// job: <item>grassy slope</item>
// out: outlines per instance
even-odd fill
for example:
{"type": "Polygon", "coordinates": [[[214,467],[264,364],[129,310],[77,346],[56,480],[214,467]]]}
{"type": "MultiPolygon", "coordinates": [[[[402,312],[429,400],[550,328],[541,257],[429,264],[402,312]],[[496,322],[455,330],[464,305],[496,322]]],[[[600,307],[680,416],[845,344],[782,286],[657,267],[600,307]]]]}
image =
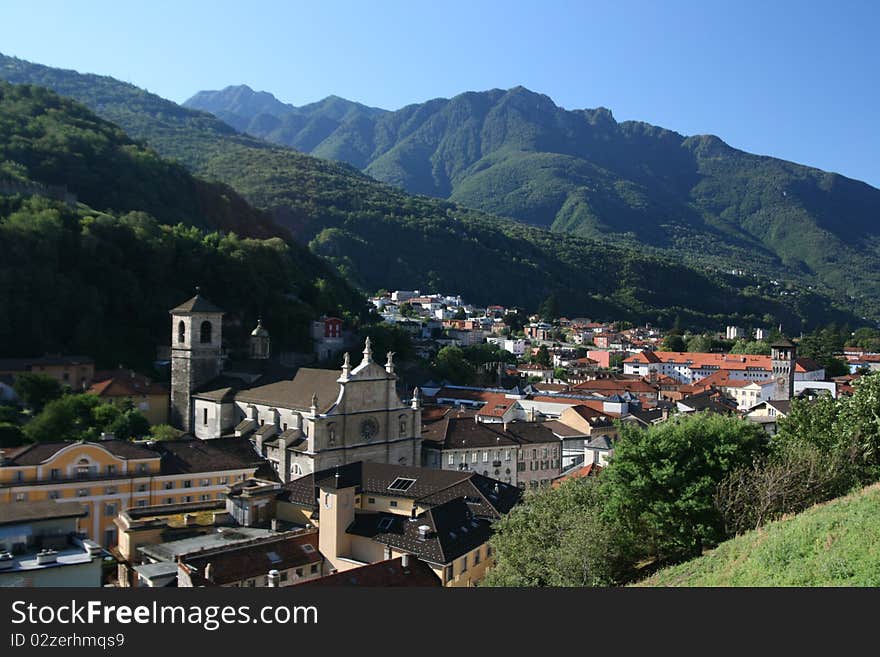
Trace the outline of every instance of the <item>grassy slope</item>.
{"type": "Polygon", "coordinates": [[[816,506],[798,515],[772,523],[763,528],[725,542],[711,552],[697,559],[663,570],[639,584],[641,586],[880,586],[880,485],[873,485],[863,490],[828,503],[816,506]]]}

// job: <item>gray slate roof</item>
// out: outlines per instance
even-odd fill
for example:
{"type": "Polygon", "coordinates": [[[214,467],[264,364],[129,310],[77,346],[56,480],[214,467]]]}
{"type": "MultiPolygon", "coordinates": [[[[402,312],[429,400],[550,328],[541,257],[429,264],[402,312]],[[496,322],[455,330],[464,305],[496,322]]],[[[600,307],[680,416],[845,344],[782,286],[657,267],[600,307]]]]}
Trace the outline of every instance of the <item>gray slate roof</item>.
{"type": "Polygon", "coordinates": [[[224,311],[200,294],[197,294],[168,312],[171,314],[206,313],[223,313],[224,311]]]}

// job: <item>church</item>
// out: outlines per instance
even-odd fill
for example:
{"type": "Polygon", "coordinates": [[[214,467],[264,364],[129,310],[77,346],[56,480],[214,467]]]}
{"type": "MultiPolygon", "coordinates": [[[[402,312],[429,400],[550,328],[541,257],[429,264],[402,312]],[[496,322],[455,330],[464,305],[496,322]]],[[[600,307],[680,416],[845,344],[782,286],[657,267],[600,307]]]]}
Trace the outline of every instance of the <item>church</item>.
{"type": "Polygon", "coordinates": [[[174,426],[203,440],[247,436],[275,469],[284,483],[318,471],[360,461],[416,466],[421,464],[421,413],[418,388],[407,405],[398,395],[393,353],[388,352],[384,366],[374,362],[370,342],[367,338],[361,361],[353,367],[346,352],[341,371],[300,367],[293,376],[280,374],[270,360],[270,333],[259,323],[250,336],[250,358],[240,363],[224,363],[222,345],[223,311],[198,293],[192,298],[170,311],[172,320],[171,371],[171,415],[174,426]]]}

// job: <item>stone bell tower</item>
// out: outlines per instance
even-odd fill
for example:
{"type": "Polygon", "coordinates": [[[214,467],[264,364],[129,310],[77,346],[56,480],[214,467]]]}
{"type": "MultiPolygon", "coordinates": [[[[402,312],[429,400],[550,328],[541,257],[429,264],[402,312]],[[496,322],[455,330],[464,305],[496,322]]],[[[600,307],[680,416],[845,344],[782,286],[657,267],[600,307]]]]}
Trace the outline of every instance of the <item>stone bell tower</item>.
{"type": "Polygon", "coordinates": [[[771,401],[784,400],[789,400],[793,397],[796,363],[796,346],[785,338],[781,339],[771,344],[771,355],[773,388],[771,394],[771,401]]]}
{"type": "Polygon", "coordinates": [[[196,295],[170,311],[172,320],[171,357],[171,425],[190,433],[193,428],[192,392],[220,374],[222,365],[222,323],[223,311],[205,298],[196,287],[196,295]]]}

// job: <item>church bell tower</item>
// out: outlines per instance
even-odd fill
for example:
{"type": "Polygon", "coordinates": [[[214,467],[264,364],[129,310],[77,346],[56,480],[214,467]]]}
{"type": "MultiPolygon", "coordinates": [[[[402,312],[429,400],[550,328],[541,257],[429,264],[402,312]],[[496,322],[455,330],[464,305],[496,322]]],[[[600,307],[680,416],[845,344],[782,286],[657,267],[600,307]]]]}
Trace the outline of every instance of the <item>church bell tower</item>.
{"type": "Polygon", "coordinates": [[[170,311],[172,320],[171,357],[171,425],[188,433],[193,430],[192,394],[200,387],[220,374],[222,363],[222,323],[223,311],[205,298],[196,287],[196,295],[170,311]]]}
{"type": "Polygon", "coordinates": [[[789,400],[793,397],[796,362],[796,346],[787,339],[783,338],[771,344],[772,379],[773,385],[771,396],[771,401],[784,400],[789,400]]]}

